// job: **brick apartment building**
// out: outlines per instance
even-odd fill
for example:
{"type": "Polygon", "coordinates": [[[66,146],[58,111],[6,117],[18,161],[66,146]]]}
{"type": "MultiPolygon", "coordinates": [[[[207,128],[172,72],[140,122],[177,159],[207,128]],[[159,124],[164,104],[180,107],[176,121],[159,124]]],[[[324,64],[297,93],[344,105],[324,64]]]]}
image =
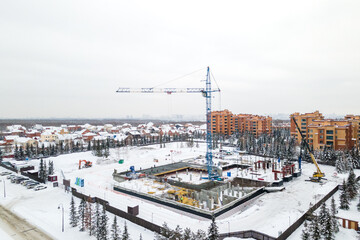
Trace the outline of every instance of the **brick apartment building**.
{"type": "Polygon", "coordinates": [[[291,123],[290,129],[291,135],[295,137],[298,143],[302,142],[300,134],[297,130],[295,125],[291,118],[294,117],[303,134],[306,138],[310,146],[315,150],[322,149],[326,147],[330,147],[336,150],[340,150],[351,149],[355,146],[358,146],[359,140],[359,132],[360,116],[348,115],[342,120],[324,119],[323,115],[317,111],[311,113],[303,113],[305,114],[295,113],[290,115],[291,123]]]}
{"type": "Polygon", "coordinates": [[[252,132],[256,137],[264,133],[272,133],[272,118],[270,117],[261,116],[248,114],[234,114],[227,109],[222,111],[213,111],[211,114],[211,125],[212,133],[218,133],[226,135],[230,135],[237,132],[252,132]]]}

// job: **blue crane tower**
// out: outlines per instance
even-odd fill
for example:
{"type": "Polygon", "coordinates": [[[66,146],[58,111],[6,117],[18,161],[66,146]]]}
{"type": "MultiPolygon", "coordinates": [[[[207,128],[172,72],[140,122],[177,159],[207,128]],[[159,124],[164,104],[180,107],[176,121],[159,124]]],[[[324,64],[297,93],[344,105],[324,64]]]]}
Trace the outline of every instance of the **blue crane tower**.
{"type": "Polygon", "coordinates": [[[212,142],[211,119],[211,100],[213,92],[220,92],[220,88],[212,89],[211,86],[210,68],[207,67],[206,84],[205,88],[120,88],[115,92],[120,93],[165,93],[169,94],[176,93],[202,93],[206,100],[206,144],[207,148],[206,153],[206,159],[208,175],[208,179],[213,180],[217,178],[217,173],[213,170],[212,149],[212,142]]]}

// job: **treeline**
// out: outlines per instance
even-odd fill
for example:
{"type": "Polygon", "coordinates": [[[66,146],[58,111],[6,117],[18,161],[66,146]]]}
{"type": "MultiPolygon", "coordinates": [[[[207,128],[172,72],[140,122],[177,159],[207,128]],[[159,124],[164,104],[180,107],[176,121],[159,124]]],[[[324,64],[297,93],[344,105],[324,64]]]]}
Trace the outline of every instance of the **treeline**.
{"type": "MultiPolygon", "coordinates": [[[[153,136],[131,137],[121,140],[110,138],[105,139],[107,140],[95,140],[84,142],[81,140],[64,142],[64,141],[46,143],[46,148],[44,143],[38,145],[34,145],[28,144],[25,147],[21,146],[15,145],[14,152],[14,158],[17,160],[24,160],[27,158],[31,159],[34,158],[43,158],[78,152],[89,151],[93,151],[94,155],[99,156],[107,156],[109,148],[114,148],[126,146],[140,146],[159,143],[163,146],[166,143],[176,141],[186,141],[193,138],[192,135],[201,136],[200,132],[194,132],[194,135],[184,134],[176,134],[172,136],[165,134],[158,137],[153,136]]],[[[0,158],[1,160],[2,152],[0,148],[0,158]]]]}
{"type": "MultiPolygon", "coordinates": [[[[273,134],[263,134],[257,137],[251,133],[247,132],[233,134],[229,139],[229,143],[237,147],[241,151],[245,151],[250,154],[253,154],[266,156],[270,156],[275,158],[290,159],[294,157],[296,153],[296,144],[295,139],[291,137],[288,131],[278,130],[274,130],[273,134]]],[[[213,143],[213,147],[218,147],[218,143],[214,144],[213,143]]],[[[215,138],[216,140],[219,138],[215,138]]]]}

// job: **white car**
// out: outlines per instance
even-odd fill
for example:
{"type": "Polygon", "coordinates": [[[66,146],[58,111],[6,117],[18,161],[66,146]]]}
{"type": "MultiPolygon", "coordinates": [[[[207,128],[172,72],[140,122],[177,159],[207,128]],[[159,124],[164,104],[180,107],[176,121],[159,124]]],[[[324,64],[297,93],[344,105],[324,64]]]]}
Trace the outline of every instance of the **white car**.
{"type": "Polygon", "coordinates": [[[34,191],[43,190],[41,189],[46,189],[47,187],[48,186],[40,185],[38,187],[37,185],[34,189],[34,191]]]}
{"type": "Polygon", "coordinates": [[[1,176],[11,175],[13,173],[9,172],[1,172],[0,175],[1,176]]]}

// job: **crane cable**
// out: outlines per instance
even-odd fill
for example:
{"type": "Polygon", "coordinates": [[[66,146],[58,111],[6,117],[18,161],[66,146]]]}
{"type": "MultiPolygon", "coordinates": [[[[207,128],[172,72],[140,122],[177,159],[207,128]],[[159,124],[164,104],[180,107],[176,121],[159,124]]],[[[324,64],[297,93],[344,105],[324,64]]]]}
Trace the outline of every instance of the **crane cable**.
{"type": "Polygon", "coordinates": [[[184,75],[168,81],[154,86],[155,87],[151,87],[153,88],[160,87],[158,86],[164,85],[169,83],[180,79],[195,73],[205,69],[206,68],[202,68],[200,69],[199,69],[190,73],[184,75]]]}

